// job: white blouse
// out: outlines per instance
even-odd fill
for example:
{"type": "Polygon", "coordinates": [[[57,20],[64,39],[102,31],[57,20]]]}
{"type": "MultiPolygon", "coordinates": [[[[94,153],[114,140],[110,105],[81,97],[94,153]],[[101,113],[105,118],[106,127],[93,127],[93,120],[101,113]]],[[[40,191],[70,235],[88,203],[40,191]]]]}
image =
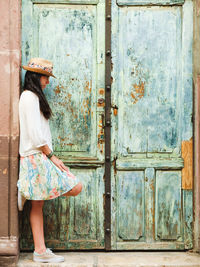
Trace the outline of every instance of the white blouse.
{"type": "Polygon", "coordinates": [[[20,143],[19,150],[20,156],[24,157],[30,155],[41,152],[42,151],[38,148],[47,144],[52,151],[52,141],[50,129],[49,125],[49,121],[44,117],[40,110],[39,99],[37,95],[30,91],[26,90],[21,95],[19,103],[19,110],[20,132],[20,143]]]}

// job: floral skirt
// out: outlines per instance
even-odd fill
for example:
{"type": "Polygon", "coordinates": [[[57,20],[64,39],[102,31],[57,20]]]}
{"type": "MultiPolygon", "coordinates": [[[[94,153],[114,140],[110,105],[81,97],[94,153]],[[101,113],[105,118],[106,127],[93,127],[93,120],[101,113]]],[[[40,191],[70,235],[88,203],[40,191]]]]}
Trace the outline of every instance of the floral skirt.
{"type": "Polygon", "coordinates": [[[69,191],[80,182],[69,170],[63,172],[49,159],[48,159],[44,153],[37,153],[26,157],[20,157],[20,168],[19,179],[17,183],[18,189],[23,196],[27,199],[32,200],[48,200],[53,199],[64,194],[69,191]]]}

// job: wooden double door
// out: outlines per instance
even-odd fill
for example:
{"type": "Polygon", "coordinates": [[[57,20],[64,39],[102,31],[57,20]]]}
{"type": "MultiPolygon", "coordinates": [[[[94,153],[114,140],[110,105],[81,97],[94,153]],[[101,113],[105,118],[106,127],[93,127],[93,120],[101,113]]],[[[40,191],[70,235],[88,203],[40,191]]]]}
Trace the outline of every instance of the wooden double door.
{"type": "MultiPolygon", "coordinates": [[[[106,2],[106,0],[22,0],[22,64],[26,64],[31,57],[42,57],[53,61],[56,79],[51,78],[49,85],[45,92],[53,111],[53,117],[50,123],[52,134],[54,151],[79,178],[83,184],[83,191],[75,198],[60,198],[45,202],[44,211],[45,240],[48,246],[55,249],[68,250],[105,249],[105,240],[107,219],[109,222],[110,250],[150,249],[163,250],[182,250],[192,248],[192,207],[193,203],[192,184],[193,175],[192,167],[192,38],[193,3],[189,0],[116,0],[106,2]],[[111,74],[111,125],[107,126],[105,122],[105,66],[106,62],[105,39],[106,34],[110,34],[112,67],[111,74]],[[105,142],[111,142],[110,169],[109,181],[111,185],[110,196],[111,208],[109,217],[106,209],[105,180],[105,155],[105,142]],[[111,5],[111,33],[106,32],[106,5],[111,5]],[[111,127],[111,139],[105,138],[105,127],[111,127]]],[[[33,249],[33,244],[29,221],[30,204],[28,201],[20,218],[20,249],[33,249]]],[[[22,69],[22,82],[25,76],[22,69]]]]}

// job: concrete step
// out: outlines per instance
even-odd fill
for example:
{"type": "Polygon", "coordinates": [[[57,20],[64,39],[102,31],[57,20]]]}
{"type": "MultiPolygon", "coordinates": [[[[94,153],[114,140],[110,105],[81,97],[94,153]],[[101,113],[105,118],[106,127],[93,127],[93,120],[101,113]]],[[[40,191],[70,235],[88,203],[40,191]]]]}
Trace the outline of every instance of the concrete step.
{"type": "Polygon", "coordinates": [[[66,252],[62,253],[56,253],[65,257],[65,262],[57,264],[50,264],[46,263],[40,264],[32,261],[32,253],[21,253],[17,266],[20,267],[83,267],[156,267],[186,267],[190,266],[195,267],[200,267],[200,254],[196,254],[191,252],[66,252]]]}

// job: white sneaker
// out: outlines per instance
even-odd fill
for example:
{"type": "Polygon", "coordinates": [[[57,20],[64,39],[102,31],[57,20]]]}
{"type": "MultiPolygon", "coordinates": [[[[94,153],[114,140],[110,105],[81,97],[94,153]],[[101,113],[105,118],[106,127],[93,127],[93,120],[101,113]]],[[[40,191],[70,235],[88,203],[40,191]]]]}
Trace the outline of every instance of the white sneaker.
{"type": "Polygon", "coordinates": [[[57,263],[62,262],[64,261],[64,257],[62,256],[55,255],[49,248],[47,248],[45,253],[41,254],[39,254],[35,252],[33,254],[33,261],[37,262],[48,263],[57,263]]]}
{"type": "Polygon", "coordinates": [[[26,199],[19,191],[18,189],[18,207],[19,211],[22,211],[25,203],[26,201],[26,199]]]}

